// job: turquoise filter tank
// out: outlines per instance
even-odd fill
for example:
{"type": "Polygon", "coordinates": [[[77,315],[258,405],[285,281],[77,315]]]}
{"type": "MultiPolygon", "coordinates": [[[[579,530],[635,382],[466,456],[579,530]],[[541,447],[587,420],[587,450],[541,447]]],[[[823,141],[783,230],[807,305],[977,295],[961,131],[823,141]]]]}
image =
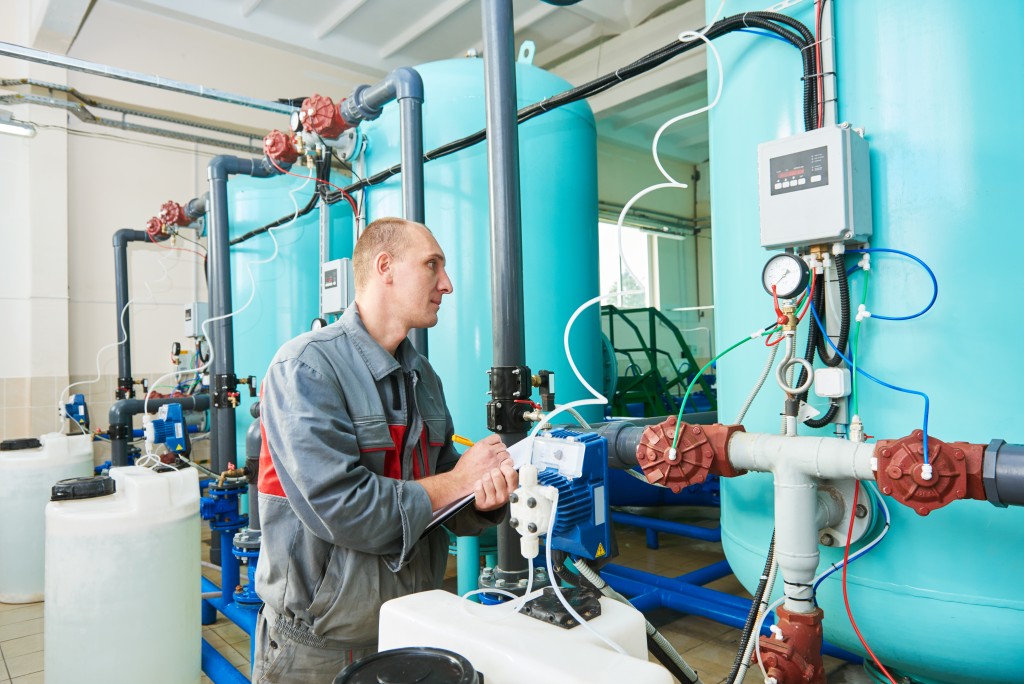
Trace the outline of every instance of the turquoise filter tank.
{"type": "MultiPolygon", "coordinates": [[[[868,319],[861,333],[860,361],[875,376],[931,395],[930,434],[943,440],[1024,442],[1019,416],[1024,360],[1016,349],[1024,325],[1016,314],[1016,294],[1024,289],[1019,174],[1022,140],[1015,114],[1024,108],[1024,43],[1024,2],[1001,0],[980,5],[954,0],[913,3],[862,0],[835,3],[840,120],[865,129],[871,150],[874,246],[903,249],[919,256],[933,268],[941,286],[935,307],[925,316],[905,323],[868,319]]],[[[862,633],[883,663],[918,682],[1018,683],[1024,680],[1024,612],[1022,535],[1024,511],[976,501],[958,501],[923,518],[889,498],[893,528],[879,546],[849,567],[850,603],[862,633]]],[[[759,246],[757,144],[802,132],[800,61],[796,48],[761,36],[739,33],[714,41],[722,56],[725,84],[721,101],[710,113],[717,347],[722,349],[774,318],[772,303],[760,287],[761,268],[770,253],[759,246]]],[[[758,581],[772,530],[772,477],[754,474],[722,481],[723,546],[738,577],[751,592],[758,581]]],[[[917,265],[895,257],[873,257],[868,309],[897,316],[921,309],[931,296],[931,283],[917,265]]],[[[867,434],[896,439],[922,427],[923,401],[861,380],[861,412],[867,434]]],[[[732,420],[757,377],[767,350],[758,342],[746,345],[719,362],[719,403],[722,422],[732,420]]],[[[819,589],[826,639],[851,650],[864,653],[845,615],[838,572],[819,589]]],[[[744,423],[749,431],[778,432],[783,395],[770,379],[744,423]]],[[[729,0],[725,14],[762,9],[764,2],[729,0]]],[[[820,571],[842,556],[841,549],[822,547],[820,571]]],[[[796,6],[796,17],[812,26],[813,2],[796,6]]],[[[718,88],[714,59],[709,56],[709,90],[718,88]]],[[[856,276],[851,289],[856,307],[862,276],[856,276]]],[[[717,11],[720,0],[706,0],[708,17],[717,11]]]]}
{"type": "MultiPolygon", "coordinates": [[[[589,396],[572,372],[563,350],[563,331],[572,312],[585,301],[599,295],[597,237],[596,133],[593,115],[585,103],[573,103],[527,122],[519,127],[527,364],[535,374],[540,369],[554,370],[556,399],[560,404],[589,396]]],[[[486,436],[487,371],[492,362],[490,235],[486,143],[425,164],[425,219],[444,251],[455,292],[443,301],[438,324],[428,332],[429,358],[442,379],[457,432],[475,440],[486,436]]],[[[429,150],[484,128],[485,120],[483,60],[467,58],[435,62],[416,67],[424,82],[424,150],[429,150]]],[[[368,143],[366,151],[367,174],[373,174],[399,161],[398,103],[390,103],[378,120],[362,125],[368,143]]],[[[598,307],[583,312],[574,324],[570,341],[573,358],[584,377],[595,387],[601,387],[601,344],[598,307]]],[[[569,88],[569,83],[528,63],[516,65],[519,108],[569,88]]],[[[400,175],[367,190],[367,219],[402,215],[400,175]]],[[[583,412],[588,418],[597,419],[600,409],[583,412]]]]}
{"type": "MultiPolygon", "coordinates": [[[[268,232],[231,247],[231,283],[235,364],[236,373],[240,378],[253,375],[260,384],[274,355],[284,342],[310,329],[310,322],[319,315],[319,230],[320,212],[319,208],[291,223],[273,230],[273,240],[268,232]],[[272,259],[277,240],[277,256],[272,259]]],[[[315,181],[288,175],[268,177],[231,176],[228,185],[230,237],[234,238],[271,222],[306,205],[315,188],[315,181]]],[[[346,203],[331,205],[331,258],[350,257],[353,245],[352,214],[346,203]]],[[[238,464],[245,461],[245,433],[252,420],[248,409],[253,401],[244,387],[239,389],[241,402],[236,412],[236,439],[238,464]]],[[[291,172],[309,175],[309,170],[296,165],[291,172]]],[[[343,184],[342,180],[334,177],[333,182],[343,184]]]]}

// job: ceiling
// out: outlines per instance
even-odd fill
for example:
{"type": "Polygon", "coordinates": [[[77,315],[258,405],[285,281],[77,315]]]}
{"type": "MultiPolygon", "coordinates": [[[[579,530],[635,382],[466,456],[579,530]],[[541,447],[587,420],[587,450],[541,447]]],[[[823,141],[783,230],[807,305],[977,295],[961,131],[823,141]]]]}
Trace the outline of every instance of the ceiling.
{"type": "MultiPolygon", "coordinates": [[[[371,83],[396,67],[461,56],[472,50],[482,51],[480,0],[471,0],[263,0],[115,0],[121,4],[278,47],[338,65],[371,83]]],[[[649,51],[674,39],[680,31],[704,25],[703,0],[586,0],[565,8],[536,0],[513,0],[516,45],[531,39],[536,45],[535,63],[577,85],[630,62],[649,51]]],[[[702,49],[698,59],[676,59],[687,66],[670,65],[617,87],[591,100],[602,139],[637,149],[648,149],[658,126],[676,114],[704,106],[708,100],[702,49]]],[[[661,155],[695,163],[708,159],[707,115],[697,115],[668,129],[659,146],[661,155]]]]}

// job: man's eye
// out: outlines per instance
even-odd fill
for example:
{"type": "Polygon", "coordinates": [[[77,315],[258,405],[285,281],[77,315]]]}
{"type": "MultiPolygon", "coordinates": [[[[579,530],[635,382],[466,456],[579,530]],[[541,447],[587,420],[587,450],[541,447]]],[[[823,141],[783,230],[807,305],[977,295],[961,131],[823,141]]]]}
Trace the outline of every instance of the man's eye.
{"type": "Polygon", "coordinates": [[[432,270],[436,268],[436,264],[437,262],[433,260],[432,260],[428,262],[427,263],[428,267],[432,269],[432,270]]]}

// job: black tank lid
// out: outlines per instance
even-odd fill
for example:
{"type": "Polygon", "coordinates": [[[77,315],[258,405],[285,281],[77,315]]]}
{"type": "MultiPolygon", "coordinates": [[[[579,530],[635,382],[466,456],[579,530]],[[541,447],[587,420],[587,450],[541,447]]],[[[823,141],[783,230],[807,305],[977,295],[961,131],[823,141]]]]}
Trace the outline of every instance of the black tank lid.
{"type": "Polygon", "coordinates": [[[467,659],[453,652],[438,648],[420,647],[411,647],[380,652],[363,658],[347,666],[334,680],[334,684],[483,684],[483,675],[478,675],[467,659]]]}
{"type": "Polygon", "coordinates": [[[0,444],[0,451],[13,451],[38,448],[41,448],[41,442],[35,438],[16,438],[14,439],[3,440],[0,444]]]}
{"type": "Polygon", "coordinates": [[[116,490],[116,483],[109,475],[101,475],[100,476],[71,478],[58,481],[51,489],[51,501],[64,501],[94,498],[114,494],[116,490]]]}

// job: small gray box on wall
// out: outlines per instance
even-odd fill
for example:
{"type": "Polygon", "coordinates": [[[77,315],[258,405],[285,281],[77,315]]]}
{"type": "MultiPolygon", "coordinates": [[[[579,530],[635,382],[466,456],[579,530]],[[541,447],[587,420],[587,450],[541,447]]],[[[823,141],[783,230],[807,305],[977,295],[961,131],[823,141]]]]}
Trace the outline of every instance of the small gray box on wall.
{"type": "Polygon", "coordinates": [[[763,247],[772,249],[840,242],[863,242],[872,235],[870,170],[868,144],[861,135],[848,125],[826,127],[758,145],[758,165],[761,241],[763,247]]]}

